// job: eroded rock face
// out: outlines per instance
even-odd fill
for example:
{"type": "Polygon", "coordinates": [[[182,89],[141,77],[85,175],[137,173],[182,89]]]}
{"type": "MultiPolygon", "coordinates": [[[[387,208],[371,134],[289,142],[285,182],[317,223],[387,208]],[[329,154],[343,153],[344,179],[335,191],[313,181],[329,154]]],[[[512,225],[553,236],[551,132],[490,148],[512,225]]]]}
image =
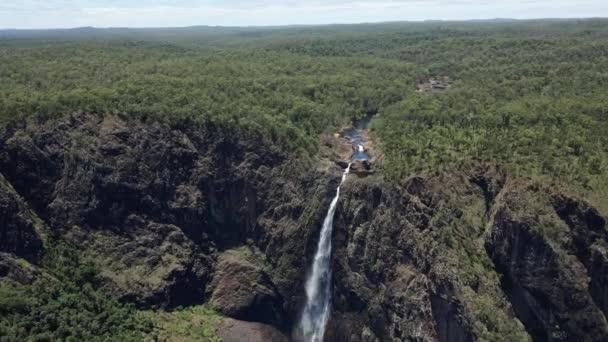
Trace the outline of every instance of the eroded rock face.
{"type": "Polygon", "coordinates": [[[594,336],[593,340],[600,341],[608,337],[604,319],[600,311],[593,304],[585,284],[586,272],[580,267],[568,268],[562,257],[542,236],[533,231],[532,222],[523,222],[510,220],[503,211],[497,217],[498,222],[488,246],[500,272],[505,275],[504,286],[511,296],[511,301],[517,314],[522,320],[535,340],[544,340],[565,341],[574,336],[594,336]]]}
{"type": "Polygon", "coordinates": [[[283,301],[270,277],[263,269],[264,263],[261,256],[254,255],[247,247],[224,252],[218,259],[215,275],[209,287],[211,293],[209,301],[210,306],[218,312],[230,317],[246,321],[253,321],[260,322],[286,329],[285,322],[286,314],[283,310],[283,301]]]}
{"type": "Polygon", "coordinates": [[[544,188],[510,186],[504,172],[492,165],[481,165],[464,174],[426,179],[414,176],[401,187],[390,187],[380,181],[352,178],[345,184],[335,223],[334,290],[333,297],[334,309],[328,333],[329,340],[374,341],[420,340],[459,341],[494,340],[509,336],[514,340],[605,340],[607,328],[604,310],[606,289],[605,270],[606,222],[603,216],[583,202],[549,194],[544,188]]]}
{"type": "Polygon", "coordinates": [[[335,287],[333,297],[334,312],[328,333],[329,340],[370,341],[396,341],[400,340],[425,341],[445,340],[464,341],[472,340],[471,328],[458,312],[460,305],[453,295],[448,277],[436,271],[442,264],[431,250],[424,251],[425,244],[432,241],[430,221],[434,211],[418,198],[373,180],[352,178],[345,186],[335,223],[336,235],[335,239],[334,276],[335,287]]]}
{"type": "MultiPolygon", "coordinates": [[[[263,144],[255,137],[245,138],[238,133],[210,124],[202,126],[189,122],[171,124],[148,122],[117,115],[77,114],[39,125],[5,131],[0,134],[0,169],[15,190],[48,225],[51,234],[79,249],[98,263],[110,294],[143,307],[167,307],[207,302],[212,292],[226,284],[221,275],[236,265],[218,263],[225,251],[253,242],[267,259],[268,269],[254,274],[268,278],[264,285],[276,292],[272,296],[283,299],[271,304],[280,313],[269,319],[253,314],[268,308],[266,300],[244,301],[239,310],[228,313],[240,317],[244,311],[248,319],[267,321],[285,328],[297,317],[304,294],[302,284],[323,215],[319,208],[328,204],[339,174],[337,169],[335,177],[309,170],[287,160],[285,153],[263,144]]],[[[20,214],[10,198],[3,202],[6,206],[6,215],[12,220],[20,214]]],[[[36,237],[23,235],[26,229],[14,237],[28,246],[36,243],[36,237]]],[[[6,244],[7,251],[20,252],[19,244],[6,244]]],[[[250,281],[247,276],[231,282],[250,281]]],[[[29,227],[25,224],[12,227],[29,227]]]]}
{"type": "Polygon", "coordinates": [[[34,265],[21,259],[10,253],[0,253],[0,283],[7,280],[13,283],[29,285],[38,279],[45,276],[44,272],[34,265]]]}
{"type": "MultiPolygon", "coordinates": [[[[165,307],[203,303],[236,320],[225,319],[220,331],[226,341],[283,341],[296,326],[305,297],[304,284],[315,250],[322,222],[343,170],[332,161],[321,167],[310,167],[253,138],[210,124],[146,122],[121,116],[78,114],[55,121],[0,133],[0,169],[6,180],[0,187],[0,235],[0,276],[28,284],[41,274],[35,266],[20,269],[18,256],[35,259],[42,246],[36,222],[43,221],[51,235],[74,246],[99,264],[108,294],[143,307],[165,307]]],[[[413,177],[397,187],[370,173],[365,163],[358,163],[343,186],[334,222],[332,312],[325,341],[495,341],[509,337],[512,341],[543,340],[607,340],[606,326],[608,267],[606,218],[585,202],[536,187],[510,184],[507,174],[494,165],[480,164],[467,171],[429,178],[413,177]]]]}
{"type": "Polygon", "coordinates": [[[258,323],[247,322],[226,318],[221,321],[217,329],[219,337],[226,342],[287,342],[290,340],[278,330],[271,326],[258,323]]]}
{"type": "Polygon", "coordinates": [[[42,244],[42,240],[36,229],[37,219],[34,214],[11,187],[0,173],[0,252],[12,253],[17,256],[33,261],[37,260],[40,256],[43,248],[42,244]]]}
{"type": "Polygon", "coordinates": [[[199,302],[204,298],[205,285],[209,280],[213,265],[213,260],[191,241],[178,226],[147,221],[138,215],[130,215],[125,221],[125,228],[118,234],[112,231],[100,230],[93,231],[78,227],[74,227],[64,234],[63,238],[79,246],[85,246],[97,254],[94,260],[101,265],[101,275],[105,280],[105,290],[113,296],[127,302],[163,307],[178,305],[186,305],[199,302]]]}
{"type": "Polygon", "coordinates": [[[606,219],[595,209],[584,203],[562,195],[554,197],[553,202],[556,212],[567,225],[570,229],[572,237],[568,246],[568,250],[577,256],[587,270],[588,275],[591,277],[590,290],[592,296],[597,306],[603,311],[604,315],[608,317],[608,227],[606,219]]]}

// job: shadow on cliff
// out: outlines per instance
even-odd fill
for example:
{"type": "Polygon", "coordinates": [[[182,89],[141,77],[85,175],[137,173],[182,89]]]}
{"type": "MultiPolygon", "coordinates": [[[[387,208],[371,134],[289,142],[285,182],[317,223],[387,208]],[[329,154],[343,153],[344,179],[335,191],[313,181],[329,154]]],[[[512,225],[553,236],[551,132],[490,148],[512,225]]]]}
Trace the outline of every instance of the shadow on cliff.
{"type": "MultiPolygon", "coordinates": [[[[297,321],[304,298],[303,283],[313,255],[324,214],[335,191],[341,170],[334,165],[323,171],[291,156],[260,137],[212,123],[144,121],[119,115],[75,114],[56,121],[7,129],[0,134],[0,238],[0,252],[7,256],[0,264],[0,274],[26,282],[37,276],[35,269],[19,270],[11,256],[21,256],[35,264],[43,251],[44,234],[68,243],[99,264],[106,293],[142,307],[166,308],[203,303],[234,320],[225,320],[225,336],[247,341],[264,335],[283,342],[297,321]],[[257,331],[249,337],[241,331],[257,331]]],[[[436,341],[513,340],[608,340],[606,317],[608,301],[608,237],[605,217],[583,200],[509,179],[507,174],[494,165],[481,163],[468,171],[427,178],[413,177],[398,185],[386,183],[378,174],[349,178],[344,185],[334,221],[332,313],[326,336],[326,341],[436,341]]]]}

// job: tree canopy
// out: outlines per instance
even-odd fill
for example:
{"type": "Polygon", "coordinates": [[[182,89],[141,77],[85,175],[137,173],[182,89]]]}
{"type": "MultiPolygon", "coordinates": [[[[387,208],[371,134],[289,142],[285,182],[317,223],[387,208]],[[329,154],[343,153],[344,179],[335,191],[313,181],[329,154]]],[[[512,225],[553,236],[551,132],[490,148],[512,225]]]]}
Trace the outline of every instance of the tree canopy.
{"type": "Polygon", "coordinates": [[[567,184],[605,196],[607,152],[608,74],[607,20],[516,22],[457,22],[401,23],[290,28],[201,28],[131,30],[127,29],[12,32],[0,33],[0,119],[5,125],[25,120],[44,120],[73,112],[109,112],[165,120],[189,119],[216,123],[251,134],[293,152],[315,153],[319,133],[333,131],[353,119],[369,113],[379,113],[373,123],[376,137],[383,143],[385,177],[397,181],[416,173],[436,172],[464,165],[476,160],[493,160],[510,168],[518,175],[534,176],[553,184],[567,184]],[[416,83],[435,77],[450,77],[453,85],[444,92],[417,92],[416,83]]]}

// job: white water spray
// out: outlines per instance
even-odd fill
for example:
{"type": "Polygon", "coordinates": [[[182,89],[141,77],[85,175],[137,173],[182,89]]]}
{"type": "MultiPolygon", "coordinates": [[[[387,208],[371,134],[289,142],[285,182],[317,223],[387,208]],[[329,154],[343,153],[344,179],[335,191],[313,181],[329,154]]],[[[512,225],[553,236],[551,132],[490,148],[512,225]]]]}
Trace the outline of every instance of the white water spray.
{"type": "Polygon", "coordinates": [[[325,331],[326,324],[329,318],[331,290],[331,259],[333,219],[340,193],[340,189],[350,171],[351,164],[350,162],[342,176],[342,179],[337,189],[336,194],[331,203],[328,211],[323,223],[311,273],[310,273],[306,283],[307,302],[302,315],[301,322],[302,333],[306,341],[311,342],[322,342],[325,331]]]}

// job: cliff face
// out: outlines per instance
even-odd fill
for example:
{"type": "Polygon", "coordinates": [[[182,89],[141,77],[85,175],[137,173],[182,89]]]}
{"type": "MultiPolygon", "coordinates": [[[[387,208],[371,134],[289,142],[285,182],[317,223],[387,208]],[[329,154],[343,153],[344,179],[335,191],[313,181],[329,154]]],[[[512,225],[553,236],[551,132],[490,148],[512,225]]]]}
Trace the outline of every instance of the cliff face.
{"type": "Polygon", "coordinates": [[[539,198],[536,207],[522,207],[520,197],[513,192],[506,195],[507,204],[496,215],[492,232],[486,243],[486,247],[498,270],[503,276],[503,288],[510,298],[515,311],[535,340],[565,341],[584,336],[586,340],[602,341],[608,338],[608,327],[606,323],[605,304],[607,287],[606,274],[608,237],[605,220],[596,210],[581,202],[561,196],[545,199],[539,198]]]}
{"type": "MultiPolygon", "coordinates": [[[[36,267],[25,273],[16,269],[14,258],[24,257],[36,265],[45,237],[66,242],[98,262],[108,294],[143,307],[168,307],[205,302],[224,315],[243,321],[262,323],[265,332],[273,326],[288,336],[297,321],[304,298],[303,283],[313,255],[324,214],[335,191],[341,171],[336,165],[325,171],[288,158],[286,154],[251,137],[208,124],[143,122],[118,116],[80,114],[44,124],[10,129],[0,134],[0,210],[1,255],[0,276],[36,278],[36,267]]],[[[387,184],[377,177],[349,177],[343,188],[334,223],[333,310],[326,340],[378,341],[403,340],[432,341],[515,340],[608,340],[606,317],[608,301],[608,236],[605,217],[584,202],[558,194],[547,194],[545,190],[513,183],[499,169],[481,165],[467,173],[428,179],[414,178],[399,187],[387,184]]],[[[266,333],[280,341],[282,335],[275,331],[266,333]]],[[[231,325],[244,329],[249,325],[236,322],[231,325]]]]}
{"type": "MultiPolygon", "coordinates": [[[[228,135],[216,127],[179,126],[122,119],[116,116],[75,115],[56,122],[5,132],[0,139],[0,170],[16,191],[46,223],[52,237],[67,242],[95,260],[107,281],[107,291],[118,298],[146,307],[163,307],[204,302],[211,299],[219,311],[242,319],[268,321],[288,331],[302,298],[301,285],[307,263],[305,254],[314,248],[315,236],[323,213],[318,209],[327,202],[326,195],[332,186],[330,178],[285,162],[285,156],[251,139],[228,135]],[[236,281],[225,275],[245,265],[251,271],[239,276],[249,284],[260,282],[266,289],[250,294],[253,298],[235,298],[231,301],[217,300],[222,288],[231,288],[222,282],[236,281]],[[239,254],[260,254],[263,258],[245,258],[236,253],[230,258],[222,258],[225,253],[239,248],[245,251],[239,254]],[[260,318],[255,308],[265,308],[273,306],[275,314],[260,318]]],[[[12,224],[22,215],[13,207],[1,212],[10,224],[8,233],[14,240],[33,245],[38,240],[23,237],[31,230],[27,223],[12,224]]],[[[12,243],[4,251],[18,253],[22,248],[12,243]]]]}
{"type": "Polygon", "coordinates": [[[0,252],[4,252],[33,261],[37,260],[40,255],[42,248],[42,240],[38,230],[39,220],[24,202],[2,175],[0,175],[0,252]]]}
{"type": "Polygon", "coordinates": [[[401,188],[391,188],[382,183],[364,179],[353,179],[345,188],[336,224],[336,239],[334,305],[337,312],[333,317],[331,336],[337,340],[406,340],[429,341],[515,340],[556,341],[577,340],[602,341],[608,339],[608,327],[605,314],[608,231],[605,218],[584,202],[561,195],[547,193],[545,189],[511,182],[498,169],[485,165],[461,175],[428,179],[414,178],[401,188]]]}

